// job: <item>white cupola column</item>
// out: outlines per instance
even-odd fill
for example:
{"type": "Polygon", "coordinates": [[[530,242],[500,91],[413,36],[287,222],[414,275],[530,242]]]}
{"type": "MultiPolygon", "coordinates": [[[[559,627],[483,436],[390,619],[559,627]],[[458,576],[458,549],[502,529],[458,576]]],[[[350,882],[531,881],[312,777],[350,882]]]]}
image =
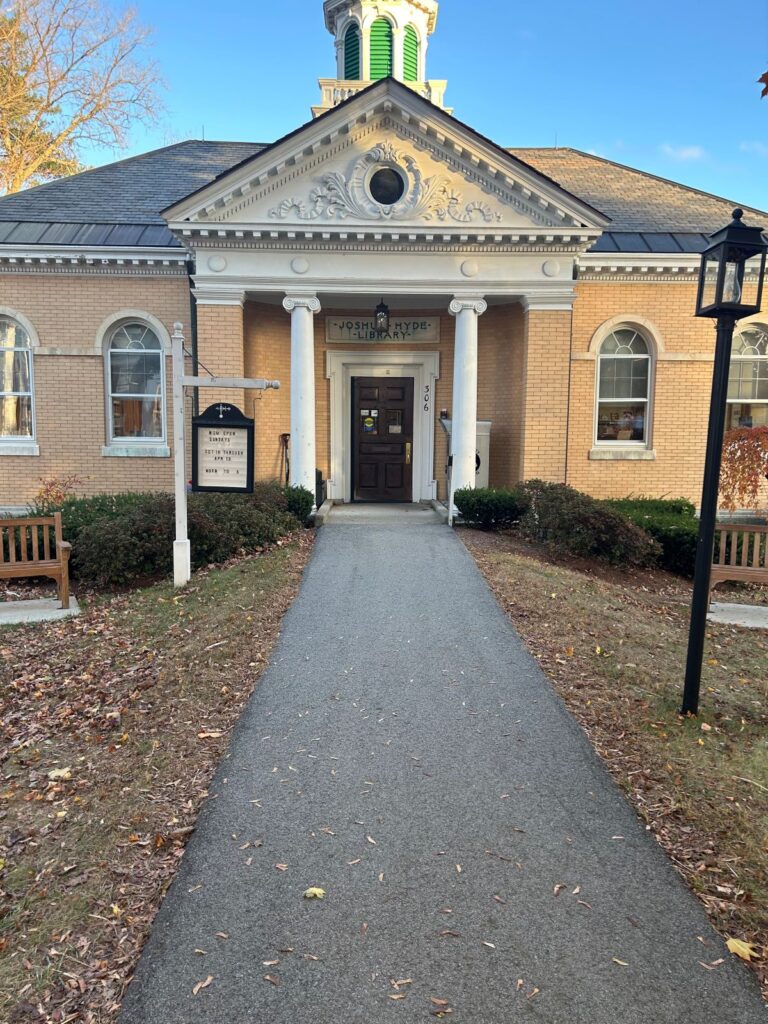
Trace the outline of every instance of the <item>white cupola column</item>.
{"type": "Polygon", "coordinates": [[[290,482],[291,486],[302,486],[315,495],[316,461],[316,413],[315,390],[314,316],[321,311],[321,303],[315,295],[289,295],[284,298],[283,306],[291,315],[290,415],[291,435],[290,482]]]}
{"type": "Polygon", "coordinates": [[[464,488],[474,488],[476,483],[478,354],[478,319],[487,309],[487,302],[481,297],[454,297],[449,306],[449,311],[455,318],[454,371],[453,383],[451,451],[452,458],[451,491],[449,498],[449,508],[452,520],[454,491],[464,488]]]}

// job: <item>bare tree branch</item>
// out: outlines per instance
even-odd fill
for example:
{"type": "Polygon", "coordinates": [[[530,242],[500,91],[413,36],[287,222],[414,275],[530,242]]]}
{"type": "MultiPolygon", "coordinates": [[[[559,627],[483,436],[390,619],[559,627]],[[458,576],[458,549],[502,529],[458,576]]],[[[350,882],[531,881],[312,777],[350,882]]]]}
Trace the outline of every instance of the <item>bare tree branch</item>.
{"type": "Polygon", "coordinates": [[[150,31],[139,24],[132,8],[116,16],[103,0],[11,0],[4,10],[0,5],[0,195],[79,169],[78,150],[85,142],[124,148],[131,128],[156,121],[160,106],[158,95],[160,81],[156,64],[144,57],[150,31]]]}

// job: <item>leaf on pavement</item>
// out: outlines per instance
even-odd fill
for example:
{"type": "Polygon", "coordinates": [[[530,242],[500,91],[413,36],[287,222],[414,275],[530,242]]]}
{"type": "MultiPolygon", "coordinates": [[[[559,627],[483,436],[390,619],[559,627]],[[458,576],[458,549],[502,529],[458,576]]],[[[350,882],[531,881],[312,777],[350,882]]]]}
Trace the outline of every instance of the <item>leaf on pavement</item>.
{"type": "Polygon", "coordinates": [[[305,899],[317,899],[321,900],[325,897],[326,893],[324,889],[316,887],[310,887],[303,894],[305,899]]]}
{"type": "Polygon", "coordinates": [[[201,990],[210,986],[214,979],[214,977],[209,975],[205,980],[197,982],[193,987],[192,993],[195,997],[201,990]]]}

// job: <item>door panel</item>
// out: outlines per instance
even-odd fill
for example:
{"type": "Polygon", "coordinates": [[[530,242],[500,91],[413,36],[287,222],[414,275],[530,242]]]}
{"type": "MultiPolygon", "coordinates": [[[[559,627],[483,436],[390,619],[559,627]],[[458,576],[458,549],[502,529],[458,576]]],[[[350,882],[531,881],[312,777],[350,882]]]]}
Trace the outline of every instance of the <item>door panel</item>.
{"type": "Polygon", "coordinates": [[[394,501],[411,502],[413,495],[413,468],[412,464],[414,404],[414,382],[412,378],[352,378],[353,498],[359,501],[394,501]]]}

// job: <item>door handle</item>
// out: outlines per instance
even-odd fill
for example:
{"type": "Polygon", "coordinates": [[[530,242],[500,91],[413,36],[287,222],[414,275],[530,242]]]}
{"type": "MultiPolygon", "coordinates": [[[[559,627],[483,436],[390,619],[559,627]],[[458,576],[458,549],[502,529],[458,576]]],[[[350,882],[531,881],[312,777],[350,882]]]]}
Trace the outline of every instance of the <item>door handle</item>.
{"type": "Polygon", "coordinates": [[[412,443],[408,441],[405,446],[406,452],[406,465],[410,465],[411,461],[412,443]]]}

